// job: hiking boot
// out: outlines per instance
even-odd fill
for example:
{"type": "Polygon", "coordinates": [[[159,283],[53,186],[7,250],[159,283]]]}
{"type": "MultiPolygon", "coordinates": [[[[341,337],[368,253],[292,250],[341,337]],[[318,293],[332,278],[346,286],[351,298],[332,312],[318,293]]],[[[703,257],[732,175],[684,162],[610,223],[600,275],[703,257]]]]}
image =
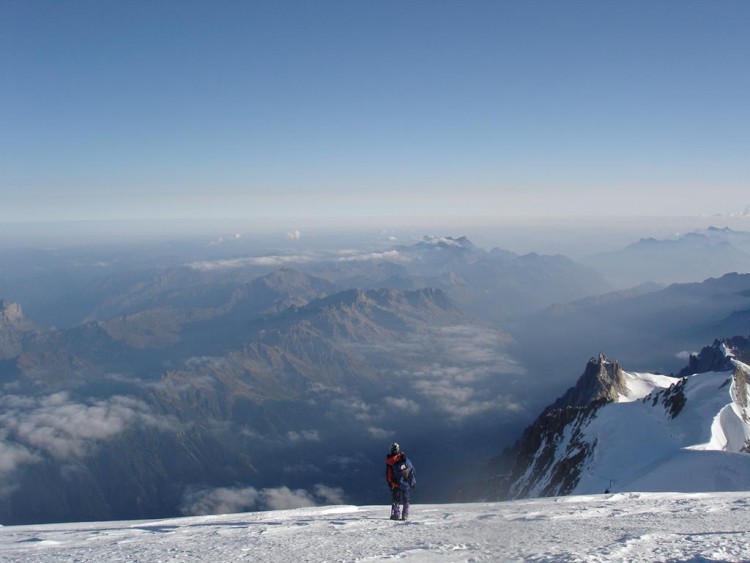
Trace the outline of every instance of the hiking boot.
{"type": "Polygon", "coordinates": [[[393,504],[392,507],[390,518],[392,520],[400,520],[401,516],[398,504],[393,504]]]}

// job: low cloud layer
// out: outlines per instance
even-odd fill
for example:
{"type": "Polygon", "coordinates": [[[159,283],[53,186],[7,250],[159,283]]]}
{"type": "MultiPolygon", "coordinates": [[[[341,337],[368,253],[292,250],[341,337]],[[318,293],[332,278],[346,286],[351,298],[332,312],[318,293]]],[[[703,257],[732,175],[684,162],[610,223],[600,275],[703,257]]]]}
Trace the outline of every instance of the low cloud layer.
{"type": "Polygon", "coordinates": [[[255,266],[270,267],[279,267],[292,264],[306,264],[317,260],[317,257],[313,255],[268,255],[270,256],[250,257],[232,259],[210,260],[198,261],[189,263],[188,267],[200,271],[210,271],[235,269],[255,266]]]}
{"type": "Polygon", "coordinates": [[[343,490],[322,484],[317,484],[309,491],[302,489],[291,489],[285,486],[271,488],[257,489],[253,487],[224,487],[208,489],[194,489],[185,493],[181,508],[182,514],[191,515],[220,514],[264,510],[279,510],[322,505],[342,504],[346,502],[343,490]]]}
{"type": "Polygon", "coordinates": [[[505,349],[510,339],[505,333],[487,328],[468,325],[457,325],[434,330],[428,339],[422,338],[412,341],[403,341],[390,349],[388,353],[400,355],[407,358],[406,364],[414,367],[407,372],[403,371],[394,374],[415,392],[416,396],[386,397],[385,402],[389,410],[416,412],[425,408],[425,400],[456,422],[490,411],[505,412],[518,412],[522,406],[507,395],[512,383],[522,377],[524,371],[509,355],[505,349]]]}
{"type": "MultiPolygon", "coordinates": [[[[340,263],[355,262],[380,262],[403,263],[410,262],[411,258],[397,250],[371,251],[364,251],[352,249],[346,249],[333,252],[302,252],[298,254],[274,254],[262,256],[251,256],[238,258],[194,261],[186,265],[192,269],[200,271],[210,271],[227,270],[251,267],[279,267],[329,261],[340,263]]],[[[298,240],[302,235],[297,231],[292,231],[286,236],[293,240],[298,240]]]]}
{"type": "Polygon", "coordinates": [[[287,437],[290,442],[294,443],[303,442],[317,442],[321,440],[318,430],[301,430],[299,431],[287,431],[287,437]]]}
{"type": "Polygon", "coordinates": [[[358,251],[342,251],[340,256],[335,260],[339,262],[357,262],[380,261],[385,261],[395,263],[406,263],[411,261],[411,259],[403,254],[396,250],[386,250],[388,251],[372,252],[363,253],[358,251]]]}
{"type": "Polygon", "coordinates": [[[0,397],[0,480],[22,465],[39,461],[48,456],[60,461],[69,461],[81,458],[96,442],[108,439],[137,424],[152,426],[165,429],[173,427],[173,420],[154,415],[146,404],[132,397],[116,396],[103,400],[77,401],[72,399],[68,393],[61,392],[41,397],[27,397],[8,395],[0,397]]]}
{"type": "Polygon", "coordinates": [[[402,397],[385,397],[385,404],[400,411],[405,411],[414,413],[418,413],[420,409],[419,405],[414,401],[408,398],[402,397]]]}

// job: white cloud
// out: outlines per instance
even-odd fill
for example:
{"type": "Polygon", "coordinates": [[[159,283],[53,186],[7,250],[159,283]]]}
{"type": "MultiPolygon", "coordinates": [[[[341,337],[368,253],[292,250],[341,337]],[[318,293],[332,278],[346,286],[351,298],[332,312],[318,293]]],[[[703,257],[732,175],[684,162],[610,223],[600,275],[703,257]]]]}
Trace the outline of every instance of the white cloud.
{"type": "Polygon", "coordinates": [[[441,327],[436,336],[445,346],[449,347],[452,357],[463,362],[474,364],[485,363],[493,363],[502,358],[507,361],[508,357],[503,348],[513,340],[506,333],[496,330],[468,325],[456,325],[448,327],[441,327]]]}
{"type": "Polygon", "coordinates": [[[362,454],[356,454],[351,456],[347,456],[338,454],[336,455],[331,455],[326,457],[325,461],[327,465],[344,470],[348,469],[351,466],[360,465],[366,460],[362,454]]]}
{"type": "Polygon", "coordinates": [[[302,489],[292,490],[285,486],[281,486],[283,487],[264,489],[261,494],[261,501],[264,508],[270,510],[281,510],[312,506],[317,504],[312,494],[302,489]]]}
{"type": "Polygon", "coordinates": [[[414,413],[419,412],[420,408],[418,404],[414,401],[410,399],[403,397],[386,397],[385,401],[388,406],[404,411],[409,411],[414,413]]]}
{"type": "Polygon", "coordinates": [[[371,420],[373,418],[373,414],[371,411],[372,407],[360,398],[351,396],[349,397],[341,398],[333,401],[333,405],[340,407],[350,412],[355,419],[364,422],[371,420]]]}
{"type": "Polygon", "coordinates": [[[115,396],[105,400],[92,400],[85,402],[78,402],[71,399],[68,393],[61,392],[41,397],[24,397],[13,395],[0,397],[0,478],[24,464],[37,462],[47,455],[62,461],[72,460],[85,455],[89,448],[97,442],[113,437],[132,425],[144,424],[165,429],[175,428],[176,420],[154,415],[146,404],[132,397],[115,396]]]}
{"type": "Polygon", "coordinates": [[[371,426],[367,428],[367,430],[371,437],[377,439],[383,439],[387,438],[392,435],[392,432],[386,430],[378,427],[371,426]]]}
{"type": "Polygon", "coordinates": [[[298,462],[300,463],[289,465],[284,465],[282,469],[283,469],[284,473],[291,474],[303,474],[308,477],[313,474],[318,474],[323,473],[321,469],[315,465],[309,462],[303,461],[298,462]]]}
{"type": "Polygon", "coordinates": [[[200,271],[209,271],[235,269],[252,266],[276,267],[291,264],[303,264],[311,262],[317,259],[314,255],[269,255],[267,256],[238,258],[234,259],[209,260],[192,262],[187,264],[189,268],[200,271]]]}
{"type": "Polygon", "coordinates": [[[183,496],[181,510],[184,515],[225,514],[248,511],[254,509],[257,505],[260,494],[258,490],[253,487],[236,488],[220,487],[221,488],[188,491],[183,496]]]}
{"type": "Polygon", "coordinates": [[[298,432],[296,431],[291,431],[287,432],[287,438],[292,442],[315,442],[320,441],[320,436],[318,430],[303,430],[298,432]]]}
{"type": "Polygon", "coordinates": [[[320,505],[341,504],[345,502],[344,490],[321,484],[315,484],[311,492],[303,489],[291,489],[286,486],[271,488],[257,489],[251,486],[247,487],[222,487],[210,489],[191,489],[182,496],[181,512],[186,515],[220,514],[264,510],[281,510],[320,505]]]}
{"type": "Polygon", "coordinates": [[[299,240],[301,237],[301,232],[298,230],[294,230],[287,232],[287,237],[291,240],[299,240]]]}
{"type": "Polygon", "coordinates": [[[315,496],[323,501],[323,504],[329,505],[338,504],[343,504],[347,502],[344,492],[341,488],[333,487],[321,484],[314,485],[313,491],[315,496]]]}
{"type": "Polygon", "coordinates": [[[39,461],[39,456],[31,451],[26,446],[19,444],[7,442],[7,433],[3,431],[0,435],[0,476],[14,471],[18,466],[39,461]]]}
{"type": "Polygon", "coordinates": [[[524,406],[507,393],[508,386],[524,375],[524,369],[505,351],[512,339],[506,332],[481,326],[463,324],[446,327],[437,327],[426,333],[415,333],[414,337],[390,343],[387,348],[380,344],[358,345],[357,349],[367,357],[394,356],[395,364],[408,365],[409,369],[399,369],[385,373],[385,377],[399,382],[398,394],[386,396],[379,401],[369,404],[357,397],[333,402],[349,411],[355,420],[369,424],[368,433],[377,440],[387,436],[381,427],[394,411],[408,415],[416,414],[421,417],[426,413],[445,415],[451,422],[459,423],[467,418],[485,413],[522,412],[524,406]]]}
{"type": "Polygon", "coordinates": [[[360,261],[364,262],[369,261],[382,261],[406,263],[412,261],[409,257],[402,254],[396,250],[387,250],[389,251],[361,253],[356,251],[350,251],[341,256],[336,260],[339,262],[351,262],[360,261]]]}
{"type": "MultiPolygon", "coordinates": [[[[210,271],[236,269],[247,267],[281,267],[286,265],[301,264],[330,260],[337,262],[356,262],[385,261],[399,263],[411,262],[410,258],[396,250],[392,250],[369,252],[351,249],[344,249],[331,252],[306,252],[298,254],[275,254],[263,256],[254,256],[238,258],[196,261],[188,263],[187,267],[200,271],[210,271]]],[[[302,235],[297,231],[290,231],[287,235],[290,239],[296,240],[302,235]]]]}

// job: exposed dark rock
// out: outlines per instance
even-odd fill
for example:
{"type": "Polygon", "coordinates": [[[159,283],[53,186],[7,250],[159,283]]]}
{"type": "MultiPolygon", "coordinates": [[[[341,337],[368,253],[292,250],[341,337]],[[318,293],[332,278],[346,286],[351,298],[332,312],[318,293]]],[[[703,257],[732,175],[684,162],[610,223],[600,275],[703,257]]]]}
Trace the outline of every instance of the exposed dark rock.
{"type": "Polygon", "coordinates": [[[748,404],[748,395],[750,390],[748,387],[748,374],[738,365],[733,372],[734,394],[733,400],[742,408],[742,417],[744,422],[748,422],[746,413],[748,404]]]}
{"type": "Polygon", "coordinates": [[[687,401],[684,392],[684,388],[688,378],[683,378],[681,381],[664,390],[652,393],[643,400],[645,401],[651,399],[652,406],[656,406],[660,401],[669,413],[671,419],[674,419],[683,409],[687,401]]]}
{"type": "Polygon", "coordinates": [[[730,350],[735,357],[740,360],[746,362],[750,361],[750,337],[738,336],[734,336],[730,338],[716,339],[711,346],[707,346],[702,349],[698,355],[691,354],[688,361],[688,365],[677,374],[682,377],[698,373],[703,373],[713,371],[729,371],[735,368],[730,358],[724,352],[724,347],[730,350]]]}
{"type": "Polygon", "coordinates": [[[617,400],[619,395],[625,395],[628,391],[621,367],[617,361],[609,362],[604,354],[600,354],[597,358],[592,357],[587,364],[586,368],[574,387],[569,388],[562,397],[557,399],[549,409],[558,409],[568,406],[586,406],[595,401],[602,399],[609,401],[617,400]]]}

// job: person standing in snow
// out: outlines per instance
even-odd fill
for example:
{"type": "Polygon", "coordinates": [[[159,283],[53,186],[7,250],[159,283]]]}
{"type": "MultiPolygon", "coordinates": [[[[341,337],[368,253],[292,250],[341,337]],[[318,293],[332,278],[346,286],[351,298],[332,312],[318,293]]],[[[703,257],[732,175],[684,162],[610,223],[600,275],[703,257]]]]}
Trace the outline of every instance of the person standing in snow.
{"type": "Polygon", "coordinates": [[[386,478],[392,494],[391,514],[390,520],[407,520],[409,515],[410,491],[416,484],[416,480],[415,469],[412,463],[401,449],[398,443],[393,443],[390,448],[389,452],[386,456],[386,478]],[[402,505],[403,509],[401,511],[399,505],[402,505]]]}

